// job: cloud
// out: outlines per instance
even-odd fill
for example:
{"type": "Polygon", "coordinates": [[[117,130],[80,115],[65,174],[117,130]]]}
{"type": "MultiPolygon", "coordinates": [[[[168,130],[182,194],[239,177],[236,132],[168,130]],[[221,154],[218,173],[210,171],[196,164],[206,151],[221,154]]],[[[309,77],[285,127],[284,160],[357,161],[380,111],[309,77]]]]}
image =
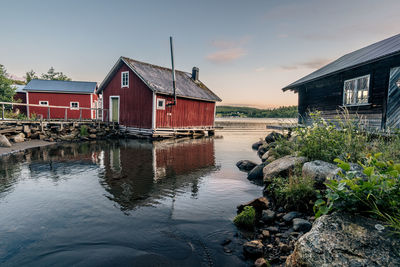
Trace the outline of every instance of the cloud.
{"type": "Polygon", "coordinates": [[[331,59],[321,58],[318,58],[303,62],[291,65],[285,65],[281,66],[282,69],[287,70],[292,70],[304,68],[311,69],[317,69],[327,64],[331,61],[331,59]]]}
{"type": "Polygon", "coordinates": [[[256,68],[255,71],[257,72],[261,72],[265,71],[265,67],[258,67],[260,68],[256,68]]]}
{"type": "Polygon", "coordinates": [[[240,48],[232,48],[228,49],[225,49],[209,54],[206,58],[211,61],[217,63],[224,63],[232,61],[237,59],[245,55],[246,55],[246,53],[244,49],[240,48]]]}
{"type": "Polygon", "coordinates": [[[217,63],[225,63],[233,61],[245,56],[247,52],[244,47],[250,39],[250,37],[246,36],[240,39],[235,41],[231,40],[223,40],[225,39],[213,40],[210,45],[217,49],[217,51],[211,53],[206,56],[206,59],[212,62],[217,63]]]}

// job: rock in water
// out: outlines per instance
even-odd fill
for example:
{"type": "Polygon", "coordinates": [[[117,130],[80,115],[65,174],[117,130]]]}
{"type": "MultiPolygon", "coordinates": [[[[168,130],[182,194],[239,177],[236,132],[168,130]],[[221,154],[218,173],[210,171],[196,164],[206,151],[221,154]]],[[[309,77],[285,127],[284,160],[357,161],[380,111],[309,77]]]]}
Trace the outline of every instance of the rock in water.
{"type": "Polygon", "coordinates": [[[272,132],[265,137],[265,141],[268,143],[271,143],[277,141],[277,140],[282,138],[285,137],[281,134],[274,131],[275,132],[272,132]]]}
{"type": "Polygon", "coordinates": [[[291,170],[293,170],[297,164],[302,164],[307,161],[305,157],[300,157],[290,156],[290,155],[276,160],[265,166],[263,170],[264,182],[268,182],[269,181],[273,178],[280,176],[287,176],[291,170]]]}
{"type": "Polygon", "coordinates": [[[243,246],[243,251],[245,256],[249,258],[257,258],[263,256],[264,246],[261,241],[257,240],[253,240],[253,241],[246,242],[243,246]]]}
{"type": "Polygon", "coordinates": [[[257,142],[252,145],[252,149],[257,150],[258,150],[258,149],[262,144],[263,146],[263,142],[261,141],[259,141],[257,142]]]}
{"type": "Polygon", "coordinates": [[[293,220],[295,218],[301,217],[302,215],[302,214],[296,211],[293,211],[289,212],[282,217],[282,218],[285,222],[289,222],[293,220]]]}
{"type": "Polygon", "coordinates": [[[246,177],[250,180],[262,180],[263,178],[263,169],[268,163],[264,162],[266,163],[262,163],[253,168],[248,174],[248,177],[246,177]]]}
{"type": "Polygon", "coordinates": [[[13,142],[14,141],[16,143],[24,142],[25,141],[25,137],[24,133],[20,133],[16,135],[15,135],[11,138],[13,142]]]}
{"type": "Polygon", "coordinates": [[[293,230],[297,232],[307,232],[312,228],[312,224],[308,221],[304,219],[299,218],[295,218],[294,220],[293,218],[293,230]]]}
{"type": "Polygon", "coordinates": [[[262,212],[262,216],[261,220],[262,219],[264,223],[270,223],[274,221],[276,217],[276,212],[272,211],[274,210],[263,210],[262,212]]]}
{"type": "Polygon", "coordinates": [[[305,234],[296,242],[294,251],[286,261],[286,266],[292,267],[309,266],[337,266],[341,267],[348,266],[385,266],[389,267],[400,266],[400,255],[398,250],[400,246],[400,238],[389,234],[388,230],[380,231],[375,228],[375,225],[382,222],[356,215],[351,215],[344,213],[333,213],[335,214],[322,216],[315,221],[311,231],[305,234]]]}
{"type": "Polygon", "coordinates": [[[241,160],[237,162],[236,165],[241,171],[251,171],[255,166],[256,168],[257,164],[251,161],[247,160],[241,160]]]}
{"type": "Polygon", "coordinates": [[[254,207],[254,208],[258,214],[261,214],[262,210],[264,210],[268,208],[269,202],[267,198],[263,197],[259,197],[247,203],[240,205],[237,207],[238,211],[238,213],[242,212],[245,206],[250,206],[254,207]]]}
{"type": "Polygon", "coordinates": [[[309,177],[313,179],[318,183],[322,184],[325,180],[333,178],[339,171],[341,169],[336,166],[336,165],[326,162],[319,160],[314,160],[316,161],[308,162],[303,165],[302,172],[303,177],[309,177]]]}
{"type": "Polygon", "coordinates": [[[3,135],[0,134],[0,147],[10,147],[12,146],[8,139],[3,135]]]}
{"type": "Polygon", "coordinates": [[[268,267],[270,266],[268,262],[263,258],[259,258],[254,262],[254,266],[257,267],[268,267]]]}

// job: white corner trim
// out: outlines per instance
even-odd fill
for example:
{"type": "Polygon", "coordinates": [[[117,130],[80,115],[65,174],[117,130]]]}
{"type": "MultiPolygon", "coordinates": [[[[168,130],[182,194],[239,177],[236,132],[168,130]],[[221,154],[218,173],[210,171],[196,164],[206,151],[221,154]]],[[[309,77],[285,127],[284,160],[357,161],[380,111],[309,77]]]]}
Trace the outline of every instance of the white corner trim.
{"type": "Polygon", "coordinates": [[[156,128],[156,117],[157,119],[156,112],[156,95],[154,91],[153,90],[152,98],[153,96],[152,111],[152,129],[155,130],[156,128]]]}
{"type": "Polygon", "coordinates": [[[30,112],[29,107],[29,92],[26,92],[26,100],[28,105],[27,108],[27,117],[30,118],[29,110],[30,112]]]}
{"type": "Polygon", "coordinates": [[[94,118],[94,110],[91,108],[95,107],[92,105],[94,104],[93,101],[93,94],[90,94],[90,106],[91,110],[90,111],[92,121],[94,118]]]}

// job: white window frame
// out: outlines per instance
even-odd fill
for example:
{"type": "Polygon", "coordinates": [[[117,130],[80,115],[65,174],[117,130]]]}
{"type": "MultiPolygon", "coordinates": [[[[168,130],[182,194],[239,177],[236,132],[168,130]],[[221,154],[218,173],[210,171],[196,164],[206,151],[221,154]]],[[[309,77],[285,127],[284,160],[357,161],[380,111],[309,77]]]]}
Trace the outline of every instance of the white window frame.
{"type": "Polygon", "coordinates": [[[39,105],[44,106],[49,106],[49,101],[41,100],[39,100],[39,105]],[[46,104],[42,104],[45,102],[46,102],[46,104]]]}
{"type": "Polygon", "coordinates": [[[70,110],[79,110],[79,102],[73,101],[71,102],[70,103],[70,110]],[[73,107],[72,104],[73,104],[76,103],[77,105],[77,107],[73,107]]]}
{"type": "Polygon", "coordinates": [[[355,106],[370,105],[369,101],[370,91],[370,74],[366,75],[365,75],[350,79],[344,81],[343,88],[343,105],[346,106],[355,106]],[[368,90],[367,95],[367,102],[358,102],[359,79],[367,78],[367,88],[368,90]],[[347,95],[346,94],[346,83],[350,83],[348,82],[355,82],[355,86],[353,90],[354,98],[353,103],[347,103],[346,100],[347,95]]]}
{"type": "Polygon", "coordinates": [[[123,71],[125,72],[121,72],[121,88],[129,88],[129,71],[123,71]],[[124,84],[124,76],[126,73],[126,79],[127,77],[126,82],[128,83],[124,84]]]}
{"type": "Polygon", "coordinates": [[[157,98],[157,100],[156,104],[157,110],[165,110],[165,99],[159,98],[157,98]],[[159,106],[160,101],[161,102],[164,104],[161,106],[159,106]]]}

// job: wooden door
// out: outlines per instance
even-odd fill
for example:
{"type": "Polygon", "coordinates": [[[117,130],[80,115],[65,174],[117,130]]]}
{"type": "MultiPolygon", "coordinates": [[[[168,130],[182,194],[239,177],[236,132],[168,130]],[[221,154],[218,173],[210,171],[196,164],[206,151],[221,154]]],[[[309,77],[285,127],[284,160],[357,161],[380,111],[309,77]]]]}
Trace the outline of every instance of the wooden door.
{"type": "Polygon", "coordinates": [[[111,121],[114,122],[119,122],[119,98],[113,97],[111,97],[111,115],[112,113],[111,121]]]}
{"type": "Polygon", "coordinates": [[[389,129],[396,128],[400,128],[400,67],[396,67],[391,69],[390,70],[390,74],[388,92],[387,106],[386,117],[386,128],[389,129]]]}

